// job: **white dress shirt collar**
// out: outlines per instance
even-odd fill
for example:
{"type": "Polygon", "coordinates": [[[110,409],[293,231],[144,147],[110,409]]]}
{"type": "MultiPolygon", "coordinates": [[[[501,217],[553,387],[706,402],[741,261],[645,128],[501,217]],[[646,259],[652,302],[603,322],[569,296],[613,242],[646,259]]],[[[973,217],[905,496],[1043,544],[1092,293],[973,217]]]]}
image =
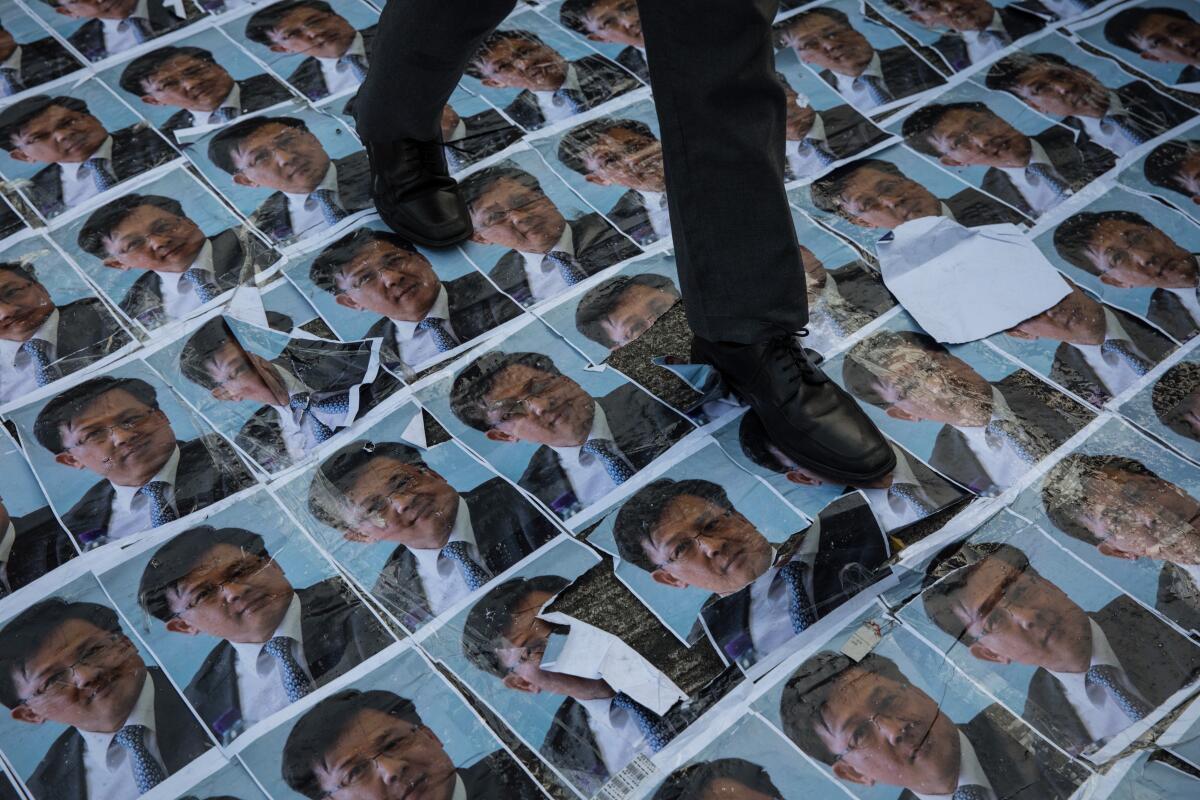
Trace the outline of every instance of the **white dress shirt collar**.
{"type": "Polygon", "coordinates": [[[359,81],[354,71],[348,64],[342,65],[341,59],[351,56],[359,56],[365,61],[367,57],[364,40],[361,33],[356,32],[351,44],[342,54],[332,57],[316,57],[326,84],[326,89],[331,96],[359,85],[359,81]]]}
{"type": "Polygon", "coordinates": [[[859,77],[875,77],[885,88],[887,84],[886,77],[882,72],[880,55],[876,51],[865,69],[858,75],[848,75],[838,72],[830,71],[834,77],[837,91],[852,104],[861,108],[874,108],[877,104],[867,89],[861,85],[857,86],[855,84],[859,77]]]}
{"type": "Polygon", "coordinates": [[[1162,289],[1162,291],[1172,294],[1178,299],[1194,322],[1200,323],[1200,299],[1197,298],[1198,288],[1189,287],[1187,288],[1174,288],[1162,289]]]}
{"type": "Polygon", "coordinates": [[[215,282],[215,272],[212,242],[206,239],[196,257],[186,270],[178,272],[157,271],[164,313],[170,319],[180,319],[203,304],[193,282],[183,280],[183,274],[188,270],[198,270],[203,273],[209,283],[215,282]]]}
{"type": "MultiPolygon", "coordinates": [[[[1028,471],[1029,465],[1007,440],[1001,440],[999,447],[994,446],[987,438],[987,424],[980,426],[953,426],[965,439],[968,447],[997,487],[1008,487],[1028,471]]],[[[1000,391],[992,386],[992,414],[988,422],[997,421],[1005,421],[1013,424],[1020,429],[1024,429],[1020,421],[1014,415],[1000,391]]]]}
{"type": "Polygon", "coordinates": [[[1007,47],[1005,40],[1011,40],[998,11],[993,14],[992,20],[986,28],[980,31],[965,31],[960,33],[967,50],[969,61],[974,64],[1007,47]],[[999,34],[1004,38],[998,40],[990,36],[983,36],[984,33],[999,34]]]}
{"type": "Polygon", "coordinates": [[[180,456],[180,451],[177,444],[168,459],[153,477],[143,485],[127,486],[111,484],[115,492],[114,505],[126,513],[130,512],[133,503],[142,487],[156,481],[163,481],[169,484],[172,490],[170,494],[173,495],[180,456]]]}
{"type": "Polygon", "coordinates": [[[235,79],[229,92],[226,96],[212,112],[207,112],[205,118],[206,124],[213,124],[220,121],[213,119],[213,116],[223,108],[231,108],[237,113],[241,112],[240,93],[240,86],[235,79]]]}
{"type": "Polygon", "coordinates": [[[602,407],[597,401],[594,405],[594,414],[591,428],[583,443],[575,446],[552,446],[551,450],[555,453],[578,500],[585,506],[597,501],[614,488],[615,484],[600,457],[581,452],[583,444],[592,439],[602,439],[612,442],[611,448],[620,459],[624,457],[616,443],[602,407]]]}
{"type": "Polygon", "coordinates": [[[431,565],[435,564],[439,558],[442,549],[447,545],[454,542],[463,542],[476,549],[477,543],[470,515],[470,509],[464,498],[460,495],[458,499],[457,508],[454,522],[445,544],[438,548],[408,548],[420,564],[423,561],[431,565]]]}
{"type": "MultiPolygon", "coordinates": [[[[99,766],[110,772],[118,768],[125,759],[125,750],[113,741],[120,729],[112,732],[96,732],[75,728],[84,741],[85,751],[85,760],[89,766],[99,766]]],[[[131,712],[120,728],[132,725],[141,725],[149,730],[149,738],[155,736],[157,728],[154,710],[155,690],[152,677],[147,673],[140,693],[131,712]]]]}
{"type": "Polygon", "coordinates": [[[465,784],[461,776],[456,773],[454,790],[450,799],[451,800],[469,800],[465,784]]]}
{"type": "Polygon", "coordinates": [[[128,29],[122,30],[119,27],[129,19],[137,19],[149,22],[148,0],[139,0],[133,10],[127,17],[119,19],[112,19],[102,18],[100,21],[106,36],[118,35],[122,35],[128,32],[128,29]]]}
{"type": "Polygon", "coordinates": [[[440,287],[434,302],[422,318],[422,320],[415,321],[401,320],[393,320],[396,332],[397,342],[406,342],[412,340],[417,333],[416,328],[425,318],[432,317],[448,321],[449,317],[448,291],[443,283],[440,287]]]}
{"type": "Polygon", "coordinates": [[[531,92],[546,121],[550,123],[557,122],[573,115],[577,112],[565,103],[556,105],[554,101],[556,94],[561,91],[566,90],[578,92],[581,88],[576,68],[574,64],[569,63],[563,82],[557,89],[531,92]]]}
{"type": "Polygon", "coordinates": [[[645,749],[644,737],[630,713],[623,709],[614,707],[612,697],[587,700],[577,700],[587,713],[588,723],[600,751],[601,758],[610,774],[614,774],[624,767],[639,752],[645,749]]]}
{"type": "Polygon", "coordinates": [[[1084,132],[1097,144],[1115,153],[1120,157],[1137,145],[1130,139],[1116,126],[1107,121],[1109,118],[1126,116],[1126,110],[1119,96],[1110,89],[1107,93],[1108,103],[1106,110],[1100,117],[1086,116],[1077,116],[1076,118],[1084,128],[1084,132]]]}
{"type": "MultiPolygon", "coordinates": [[[[1103,742],[1130,725],[1131,721],[1103,687],[1088,684],[1086,670],[1072,673],[1047,670],[1061,685],[1067,701],[1075,712],[1094,742],[1103,742]]],[[[1106,666],[1115,668],[1133,693],[1138,694],[1101,628],[1089,618],[1092,640],[1092,651],[1088,667],[1106,666]]]]}
{"type": "Polygon", "coordinates": [[[52,361],[57,359],[57,336],[60,314],[57,306],[37,329],[25,340],[19,342],[6,339],[0,340],[0,361],[6,365],[12,365],[21,353],[21,349],[28,340],[38,339],[44,341],[49,345],[49,354],[52,361]]]}
{"type": "Polygon", "coordinates": [[[591,426],[584,442],[579,445],[557,446],[549,446],[563,460],[572,459],[577,462],[579,461],[583,444],[592,439],[602,439],[615,442],[604,411],[598,402],[594,402],[594,412],[591,426]]]}
{"type": "Polygon", "coordinates": [[[2,581],[5,589],[11,591],[11,585],[7,573],[7,569],[11,554],[12,549],[15,543],[16,533],[14,524],[10,520],[3,536],[0,540],[0,581],[2,581]]]}
{"type": "MultiPolygon", "coordinates": [[[[409,551],[416,561],[417,572],[430,609],[436,615],[470,593],[460,565],[454,558],[440,556],[442,548],[419,549],[409,547],[409,551]]],[[[463,542],[467,545],[468,556],[481,564],[469,506],[460,494],[454,523],[446,543],[463,542]]]]}
{"type": "MultiPolygon", "coordinates": [[[[995,792],[969,739],[959,729],[960,757],[959,776],[954,790],[964,786],[980,786],[989,790],[995,798],[995,792]]],[[[945,794],[925,794],[913,792],[921,800],[951,800],[953,793],[945,794]]]]}
{"type": "Polygon", "coordinates": [[[298,233],[325,224],[325,218],[319,203],[311,196],[318,190],[332,191],[334,203],[341,206],[341,198],[338,190],[337,169],[335,163],[331,158],[328,169],[320,183],[311,192],[297,193],[283,193],[286,197],[289,215],[291,219],[293,232],[298,233]]]}
{"type": "Polygon", "coordinates": [[[570,223],[566,222],[564,229],[557,243],[545,253],[528,253],[518,250],[523,258],[526,279],[536,302],[559,294],[568,288],[568,284],[556,266],[548,260],[548,252],[563,252],[572,257],[576,256],[573,238],[573,233],[570,223]]]}
{"type": "Polygon", "coordinates": [[[301,602],[298,594],[294,592],[284,616],[273,632],[262,642],[229,642],[237,654],[239,659],[245,659],[249,663],[254,663],[264,646],[275,637],[285,636],[303,645],[302,614],[301,602]]]}
{"type": "Polygon", "coordinates": [[[6,59],[0,63],[0,69],[10,69],[15,71],[16,75],[20,76],[20,72],[22,63],[22,46],[18,44],[14,49],[13,53],[6,59]]]}
{"type": "Polygon", "coordinates": [[[112,156],[114,143],[110,134],[95,151],[78,163],[64,163],[60,165],[60,179],[62,186],[62,199],[65,206],[71,208],[100,193],[93,172],[87,162],[91,159],[96,158],[105,161],[109,172],[113,172],[112,156]]]}
{"type": "Polygon", "coordinates": [[[48,343],[47,356],[51,362],[57,361],[63,354],[57,353],[57,334],[60,315],[56,307],[29,338],[23,341],[0,340],[0,403],[8,402],[37,388],[36,367],[32,356],[22,349],[26,342],[32,339],[39,339],[48,343]]]}

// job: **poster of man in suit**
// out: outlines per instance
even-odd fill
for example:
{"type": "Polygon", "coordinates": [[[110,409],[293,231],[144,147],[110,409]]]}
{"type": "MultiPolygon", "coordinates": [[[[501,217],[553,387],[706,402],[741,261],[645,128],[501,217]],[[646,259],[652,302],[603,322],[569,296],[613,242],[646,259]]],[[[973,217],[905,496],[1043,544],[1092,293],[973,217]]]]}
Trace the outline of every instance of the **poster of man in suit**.
{"type": "Polygon", "coordinates": [[[0,435],[0,468],[6,476],[4,494],[0,498],[0,584],[3,588],[0,596],[10,596],[78,555],[76,546],[61,525],[49,505],[19,445],[5,433],[0,435]]]}
{"type": "Polygon", "coordinates": [[[585,278],[638,254],[641,249],[615,227],[613,223],[583,205],[534,153],[525,151],[464,177],[460,187],[475,229],[465,250],[468,256],[504,292],[525,307],[558,295],[585,278]]]}
{"type": "Polygon", "coordinates": [[[1141,144],[1194,117],[1197,111],[1155,90],[1145,81],[1137,80],[1110,61],[1086,53],[1063,37],[1044,37],[1025,49],[1016,51],[995,62],[986,72],[986,88],[1009,92],[1031,108],[1084,134],[1094,143],[1121,156],[1141,144]]]}
{"type": "Polygon", "coordinates": [[[947,348],[911,326],[903,316],[853,346],[829,372],[862,404],[885,432],[926,460],[932,467],[975,493],[993,495],[1012,485],[1090,420],[1094,414],[1079,404],[977,342],[947,348]]]}
{"type": "Polygon", "coordinates": [[[912,112],[895,129],[902,133],[908,146],[1032,219],[1050,210],[1114,167],[1117,156],[1063,125],[1047,121],[1005,93],[990,91],[965,83],[912,112]]]}
{"type": "Polygon", "coordinates": [[[867,115],[892,109],[922,93],[945,84],[945,78],[921,56],[888,28],[868,21],[857,4],[838,0],[831,0],[786,17],[775,25],[777,48],[793,50],[797,58],[847,102],[867,115]]]}
{"type": "Polygon", "coordinates": [[[4,655],[0,665],[0,701],[7,709],[3,750],[32,796],[38,800],[88,800],[92,798],[135,798],[151,790],[214,746],[206,731],[167,676],[132,633],[134,629],[114,608],[89,572],[59,587],[4,622],[0,629],[4,655]],[[82,671],[91,677],[87,684],[61,676],[82,671]]]}
{"type": "Polygon", "coordinates": [[[51,232],[54,239],[128,318],[149,331],[191,317],[238,286],[250,282],[279,259],[279,255],[237,217],[215,195],[187,171],[178,168],[51,232]]]}
{"type": "Polygon", "coordinates": [[[1150,431],[1193,460],[1200,458],[1200,369],[1194,351],[1190,351],[1169,368],[1148,387],[1122,407],[1122,413],[1135,422],[1150,431]]]}
{"type": "Polygon", "coordinates": [[[530,10],[511,17],[485,38],[467,64],[465,83],[468,89],[476,90],[524,130],[533,131],[589,110],[643,86],[634,75],[615,62],[576,41],[561,28],[530,10]]]}
{"type": "Polygon", "coordinates": [[[124,98],[160,130],[168,134],[180,129],[228,124],[249,113],[271,107],[294,99],[292,92],[277,78],[267,73],[246,53],[219,30],[208,29],[143,54],[105,72],[100,76],[111,88],[120,90],[124,98]]]}
{"type": "Polygon", "coordinates": [[[7,404],[82,369],[128,349],[133,339],[115,315],[78,273],[61,263],[58,269],[51,269],[52,250],[47,240],[35,238],[25,240],[6,249],[0,256],[0,404],[7,404]],[[45,264],[40,275],[37,269],[38,263],[45,264]]]}
{"type": "Polygon", "coordinates": [[[1140,160],[1121,173],[1121,182],[1136,189],[1140,189],[1165,198],[1182,211],[1195,219],[1200,215],[1200,136],[1193,126],[1175,138],[1159,144],[1140,160]]]}
{"type": "Polygon", "coordinates": [[[7,179],[19,181],[27,201],[46,219],[78,207],[130,179],[179,157],[170,144],[114,98],[110,91],[94,79],[69,89],[69,94],[28,96],[0,111],[0,147],[8,153],[0,170],[7,179]]]}
{"type": "Polygon", "coordinates": [[[1035,238],[1035,242],[1046,256],[1075,280],[1098,295],[1100,299],[1140,315],[1178,341],[1186,341],[1200,331],[1200,299],[1196,298],[1200,281],[1200,230],[1189,220],[1159,201],[1115,187],[1035,238]]]}
{"type": "Polygon", "coordinates": [[[1003,0],[993,3],[986,0],[932,0],[887,0],[874,7],[890,22],[925,46],[935,50],[951,71],[960,72],[1003,51],[1014,43],[1043,29],[1056,15],[1038,0],[1003,0]]]}
{"type": "Polygon", "coordinates": [[[556,18],[562,26],[586,39],[591,46],[617,62],[644,83],[649,84],[649,76],[645,53],[645,43],[637,4],[632,0],[562,0],[561,2],[548,4],[542,13],[551,18],[556,18]]]}
{"type": "Polygon", "coordinates": [[[449,171],[454,174],[504,149],[520,140],[525,133],[507,120],[500,112],[489,105],[480,97],[471,95],[461,88],[457,88],[443,109],[441,120],[442,139],[449,171]]]}
{"type": "MultiPolygon", "coordinates": [[[[1022,718],[1072,754],[1092,754],[1134,725],[1148,719],[1177,692],[1200,678],[1200,648],[1125,594],[1083,576],[1073,560],[1045,537],[1022,537],[1020,548],[1007,540],[993,541],[973,538],[966,543],[950,545],[929,564],[920,608],[941,634],[961,643],[947,654],[955,663],[978,662],[970,668],[990,675],[993,690],[1011,703],[1023,700],[1022,718]]],[[[900,613],[917,612],[915,602],[900,613]]]]}
{"type": "Polygon", "coordinates": [[[103,2],[99,0],[44,0],[26,6],[53,30],[65,39],[90,62],[95,63],[134,49],[143,43],[178,30],[202,19],[205,15],[196,5],[165,0],[120,0],[116,2],[103,2]]]}
{"type": "Polygon", "coordinates": [[[1194,5],[1178,0],[1156,0],[1118,9],[1076,25],[1073,30],[1081,39],[1167,86],[1193,91],[1200,87],[1200,20],[1194,5]]]}
{"type": "Polygon", "coordinates": [[[418,370],[520,315],[523,310],[471,264],[458,249],[434,250],[421,248],[389,230],[375,218],[295,263],[287,272],[330,323],[341,339],[381,338],[380,358],[386,369],[418,370]]]}
{"type": "Polygon", "coordinates": [[[64,45],[44,31],[31,17],[11,2],[0,4],[0,98],[9,98],[81,69],[83,65],[64,45]]]}

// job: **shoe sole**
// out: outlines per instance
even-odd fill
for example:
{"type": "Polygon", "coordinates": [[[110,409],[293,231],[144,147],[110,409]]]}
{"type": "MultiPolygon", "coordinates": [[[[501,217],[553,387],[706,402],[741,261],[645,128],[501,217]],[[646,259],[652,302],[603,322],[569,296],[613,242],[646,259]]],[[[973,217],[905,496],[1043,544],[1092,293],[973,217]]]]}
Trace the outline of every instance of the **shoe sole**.
{"type": "Polygon", "coordinates": [[[448,247],[470,239],[474,229],[469,225],[465,233],[445,239],[434,239],[402,226],[396,225],[380,215],[382,220],[387,224],[390,229],[418,245],[431,248],[448,247]]]}

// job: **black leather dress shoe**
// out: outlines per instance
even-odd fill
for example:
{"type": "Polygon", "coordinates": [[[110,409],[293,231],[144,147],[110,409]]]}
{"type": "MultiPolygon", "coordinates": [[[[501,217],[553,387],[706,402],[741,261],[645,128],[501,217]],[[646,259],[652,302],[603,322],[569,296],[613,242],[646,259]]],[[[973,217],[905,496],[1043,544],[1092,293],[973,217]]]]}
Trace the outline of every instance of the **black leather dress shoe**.
{"type": "Polygon", "coordinates": [[[742,398],[760,418],[772,442],[797,463],[823,476],[849,484],[865,483],[880,478],[895,469],[895,454],[879,430],[852,398],[825,374],[791,334],[784,334],[763,342],[747,345],[711,342],[697,337],[693,340],[692,357],[696,362],[711,364],[721,372],[732,390],[742,398]]]}
{"type": "Polygon", "coordinates": [[[437,141],[424,142],[407,139],[385,142],[365,141],[372,174],[371,193],[380,216],[389,227],[418,244],[431,247],[449,246],[468,238],[472,232],[470,217],[455,180],[449,176],[441,143],[437,141]]]}

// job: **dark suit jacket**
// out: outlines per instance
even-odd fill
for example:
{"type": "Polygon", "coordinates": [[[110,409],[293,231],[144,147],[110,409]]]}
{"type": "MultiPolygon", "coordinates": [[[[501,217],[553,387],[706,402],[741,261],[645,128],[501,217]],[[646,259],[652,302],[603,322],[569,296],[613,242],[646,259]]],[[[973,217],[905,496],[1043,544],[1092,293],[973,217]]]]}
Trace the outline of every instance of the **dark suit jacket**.
{"type": "Polygon", "coordinates": [[[31,88],[66,75],[82,68],[82,64],[58,41],[50,37],[17,44],[21,50],[21,67],[19,78],[25,89],[31,88]]]}
{"type": "MultiPolygon", "coordinates": [[[[168,775],[178,771],[212,747],[212,742],[160,668],[150,666],[148,673],[153,682],[155,694],[156,737],[159,751],[168,775]]],[[[88,798],[85,779],[83,737],[72,727],[59,736],[52,744],[32,775],[26,782],[36,800],[107,800],[107,798],[88,798]]]]}
{"type": "MultiPolygon", "coordinates": [[[[518,492],[501,478],[492,478],[461,495],[468,508],[478,551],[487,569],[495,576],[539,548],[558,533],[557,528],[518,492]]],[[[400,544],[392,553],[372,588],[373,595],[386,605],[411,631],[434,617],[417,568],[416,558],[406,546],[400,544]]]]}
{"type": "MultiPolygon", "coordinates": [[[[1120,99],[1127,115],[1128,123],[1137,130],[1147,139],[1153,138],[1195,116],[1196,112],[1176,101],[1156,91],[1144,81],[1133,81],[1114,90],[1120,99]]],[[[1082,123],[1075,117],[1066,117],[1061,122],[1079,131],[1084,131],[1082,123]]]]}
{"type": "Polygon", "coordinates": [[[640,80],[648,85],[650,81],[648,65],[644,55],[641,50],[631,45],[624,48],[615,57],[616,62],[632,73],[640,80]]]}
{"type": "MultiPolygon", "coordinates": [[[[1200,647],[1176,632],[1127,595],[1121,595],[1102,608],[1087,615],[1101,628],[1135,689],[1152,705],[1159,706],[1175,692],[1200,675],[1200,647]]],[[[1030,680],[1023,718],[1069,752],[1077,753],[1093,743],[1069,702],[1061,684],[1045,669],[1039,668],[1030,680]]]]}
{"type": "MultiPolygon", "coordinates": [[[[983,709],[970,722],[957,726],[970,742],[997,797],[1006,800],[1067,800],[1077,787],[1083,775],[1069,771],[1070,762],[1050,748],[1039,748],[1035,751],[1028,750],[1015,738],[1005,731],[1005,726],[1012,726],[1013,718],[997,704],[983,709]],[[1057,764],[1046,765],[1045,760],[1055,760],[1057,764]]],[[[916,795],[905,789],[899,796],[899,800],[917,800],[916,795]]]]}
{"type": "Polygon", "coordinates": [[[506,751],[498,750],[486,756],[470,767],[456,770],[464,783],[467,800],[543,800],[544,794],[530,779],[513,758],[506,751]]]}
{"type": "MultiPolygon", "coordinates": [[[[692,429],[690,424],[681,416],[632,384],[625,384],[597,400],[604,412],[618,448],[636,470],[641,470],[692,429]]],[[[517,484],[540,500],[561,518],[568,518],[582,507],[554,451],[543,444],[534,453],[517,484]]]]}
{"type": "Polygon", "coordinates": [[[1165,289],[1156,289],[1151,295],[1146,315],[1147,319],[1162,329],[1178,341],[1186,341],[1200,331],[1200,327],[1177,297],[1165,289]]]}
{"type": "MultiPolygon", "coordinates": [[[[1038,16],[1023,7],[1021,3],[1014,3],[996,9],[1000,16],[1002,24],[1012,43],[1041,29],[1046,25],[1049,12],[1036,3],[1044,16],[1038,16]]],[[[965,41],[960,33],[953,31],[947,31],[931,46],[938,51],[953,71],[958,72],[972,65],[965,41]]]]}
{"type": "MultiPolygon", "coordinates": [[[[233,289],[240,283],[252,280],[255,273],[273,263],[278,258],[277,254],[243,227],[227,229],[209,239],[212,246],[214,277],[216,285],[223,291],[233,289]]],[[[150,328],[160,326],[170,321],[166,315],[163,301],[160,276],[155,271],[146,271],[131,286],[119,304],[124,314],[150,328]]]]}
{"type": "Polygon", "coordinates": [[[1186,630],[1200,631],[1200,588],[1189,574],[1170,562],[1164,562],[1159,576],[1155,609],[1174,621],[1186,630]]]}
{"type": "MultiPolygon", "coordinates": [[[[292,98],[292,93],[274,77],[266,74],[258,74],[239,81],[239,111],[242,115],[278,104],[292,98]]],[[[172,133],[179,129],[192,127],[197,124],[195,115],[187,109],[181,109],[171,116],[160,128],[165,132],[172,133]]]]}
{"type": "MultiPolygon", "coordinates": [[[[109,167],[120,183],[180,156],[153,128],[139,124],[110,133],[113,139],[112,157],[109,167]]],[[[53,216],[67,210],[63,200],[61,176],[62,165],[55,163],[45,167],[33,175],[27,190],[31,201],[44,216],[53,216]]]]}
{"type": "MultiPolygon", "coordinates": [[[[1095,405],[1101,405],[1111,399],[1111,394],[1077,348],[1064,341],[1057,346],[1050,372],[1050,378],[1095,405]]],[[[1157,363],[1175,348],[1174,343],[1161,333],[1131,314],[1116,308],[1108,307],[1129,335],[1132,343],[1150,361],[1157,363]]]]}
{"type": "Polygon", "coordinates": [[[832,270],[827,270],[827,277],[833,280],[841,297],[855,308],[869,313],[873,316],[878,316],[894,306],[895,301],[887,290],[880,277],[863,265],[861,261],[855,261],[832,270]]]}
{"type": "Polygon", "coordinates": [[[1187,64],[1172,84],[1182,84],[1200,82],[1200,68],[1187,64]]]}
{"type": "MultiPolygon", "coordinates": [[[[301,603],[301,627],[306,665],[317,687],[323,685],[350,670],[394,641],[366,606],[354,596],[341,578],[334,577],[295,591],[301,603]]],[[[236,674],[236,651],[228,641],[222,640],[211,651],[184,690],[184,695],[220,740],[227,743],[240,732],[242,713],[236,674]]]]}
{"type": "MultiPolygon", "coordinates": [[[[90,61],[95,62],[114,54],[108,52],[104,40],[102,24],[99,19],[89,19],[68,37],[68,41],[90,61]]],[[[148,0],[147,10],[149,25],[155,38],[186,25],[199,14],[194,10],[187,11],[188,19],[177,18],[165,5],[162,0],[148,0]]]]}
{"type": "MultiPolygon", "coordinates": [[[[1038,458],[1043,458],[1086,424],[1093,416],[1086,408],[1053,389],[1023,370],[1017,371],[992,384],[1002,394],[1010,409],[1039,447],[1038,458]]],[[[937,434],[928,464],[977,494],[997,488],[992,479],[967,445],[965,437],[953,427],[946,425],[937,434]]]]}
{"type": "MultiPolygon", "coordinates": [[[[572,231],[575,256],[586,273],[590,275],[639,253],[639,248],[619,233],[599,213],[589,213],[568,222],[572,231]]],[[[504,291],[524,306],[531,305],[535,302],[525,274],[523,257],[518,251],[510,250],[498,260],[488,276],[504,291]]]]}
{"type": "MultiPolygon", "coordinates": [[[[606,57],[599,55],[590,55],[569,63],[574,67],[580,89],[573,93],[575,101],[581,111],[586,111],[607,101],[640,87],[641,83],[630,74],[606,57]]],[[[528,90],[522,90],[504,110],[510,119],[528,131],[535,130],[545,125],[545,118],[534,94],[528,90]]]]}
{"type": "Polygon", "coordinates": [[[461,119],[465,127],[463,137],[443,143],[450,172],[456,172],[503,149],[521,139],[523,132],[503,118],[499,111],[487,110],[461,119]]]}
{"type": "MultiPolygon", "coordinates": [[[[889,135],[848,104],[840,104],[817,112],[823,124],[827,148],[838,159],[848,158],[886,139],[889,135]]],[[[791,180],[794,176],[787,174],[786,179],[791,180]]],[[[785,172],[790,172],[785,163],[785,172]]]]}
{"type": "Polygon", "coordinates": [[[10,205],[6,200],[0,200],[0,239],[6,238],[26,228],[26,224],[24,221],[10,205]]]}
{"type": "Polygon", "coordinates": [[[641,195],[635,190],[629,189],[621,195],[606,216],[624,233],[640,245],[645,246],[652,243],[660,238],[652,226],[647,208],[641,195]]]}
{"type": "Polygon", "coordinates": [[[15,540],[5,566],[5,572],[10,586],[14,591],[28,584],[76,556],[76,549],[48,505],[27,515],[11,519],[15,532],[15,540]]]}
{"type": "MultiPolygon", "coordinates": [[[[322,99],[330,94],[321,67],[320,61],[314,57],[308,57],[303,60],[287,79],[288,83],[299,91],[310,100],[314,101],[322,99]]],[[[362,35],[365,54],[368,62],[371,62],[373,43],[378,25],[373,25],[360,31],[362,35]]]]}
{"type": "MultiPolygon", "coordinates": [[[[918,484],[912,489],[935,510],[941,510],[959,501],[968,495],[964,490],[933,470],[901,448],[893,447],[898,459],[902,459],[918,484]]],[[[856,487],[848,486],[844,488],[847,494],[856,491],[856,487]]]]}
{"type": "Polygon", "coordinates": [[[973,227],[1001,223],[1011,223],[1019,225],[1032,225],[1032,220],[1022,214],[972,188],[967,188],[942,201],[949,207],[957,222],[967,227],[973,227]]]}
{"type": "MultiPolygon", "coordinates": [[[[196,439],[179,441],[180,457],[176,473],[175,504],[180,518],[252,485],[254,480],[232,448],[218,436],[210,434],[196,439]]],[[[63,517],[64,524],[85,548],[91,543],[105,541],[115,490],[107,480],[99,480],[83,496],[63,517]]]]}
{"type": "MultiPolygon", "coordinates": [[[[1072,131],[1061,126],[1053,125],[1032,138],[1041,145],[1055,170],[1069,185],[1075,193],[1114,166],[1117,156],[1084,137],[1077,143],[1072,131]]],[[[1007,174],[996,168],[989,168],[985,174],[981,186],[984,191],[1014,207],[1027,216],[1034,216],[1032,209],[1007,174]]]]}
{"type": "Polygon", "coordinates": [[[566,698],[560,706],[539,750],[541,755],[573,784],[589,793],[597,791],[611,777],[603,761],[597,741],[589,725],[587,712],[583,706],[572,698],[566,698]]]}
{"type": "MultiPolygon", "coordinates": [[[[336,168],[339,197],[343,207],[349,214],[371,207],[373,203],[370,194],[370,172],[366,151],[358,151],[333,162],[336,168]]],[[[275,241],[287,240],[298,232],[293,231],[286,198],[282,192],[276,191],[269,196],[250,217],[252,224],[275,241]]]]}
{"type": "MultiPolygon", "coordinates": [[[[832,515],[820,514],[819,545],[812,568],[814,601],[818,618],[824,617],[867,586],[885,577],[890,571],[885,564],[890,555],[886,536],[880,529],[867,503],[860,500],[858,505],[832,515]]],[[[751,638],[751,584],[726,597],[711,596],[701,612],[711,636],[728,661],[746,669],[768,654],[758,652],[751,638]]],[[[793,537],[782,547],[777,564],[787,563],[813,527],[793,537]]]]}
{"type": "MultiPolygon", "coordinates": [[[[273,363],[294,375],[310,389],[313,402],[359,387],[358,417],[364,415],[389,396],[399,385],[398,380],[381,369],[370,384],[364,383],[370,362],[370,348],[367,343],[351,344],[299,338],[288,343],[273,363]]],[[[264,405],[257,410],[238,432],[235,443],[268,472],[275,472],[290,466],[294,463],[287,451],[277,413],[272,407],[264,405]]],[[[345,428],[335,428],[335,433],[345,428]]]]}
{"type": "MultiPolygon", "coordinates": [[[[523,310],[493,286],[481,273],[473,272],[442,284],[447,290],[449,309],[449,322],[460,342],[465,343],[485,333],[495,327],[520,315],[523,310]]],[[[363,338],[382,338],[381,357],[384,366],[390,369],[402,365],[394,324],[391,319],[383,317],[371,326],[363,338]]]]}
{"type": "MultiPolygon", "coordinates": [[[[945,83],[945,78],[936,70],[903,44],[894,47],[876,51],[880,58],[880,67],[884,82],[894,101],[898,100],[945,83]]],[[[837,88],[837,80],[832,71],[825,69],[818,74],[832,87],[837,88]]]]}
{"type": "Polygon", "coordinates": [[[57,329],[57,358],[50,366],[54,379],[59,379],[101,359],[124,346],[130,341],[130,335],[122,329],[114,316],[98,298],[84,298],[58,307],[59,321],[57,329]]]}

